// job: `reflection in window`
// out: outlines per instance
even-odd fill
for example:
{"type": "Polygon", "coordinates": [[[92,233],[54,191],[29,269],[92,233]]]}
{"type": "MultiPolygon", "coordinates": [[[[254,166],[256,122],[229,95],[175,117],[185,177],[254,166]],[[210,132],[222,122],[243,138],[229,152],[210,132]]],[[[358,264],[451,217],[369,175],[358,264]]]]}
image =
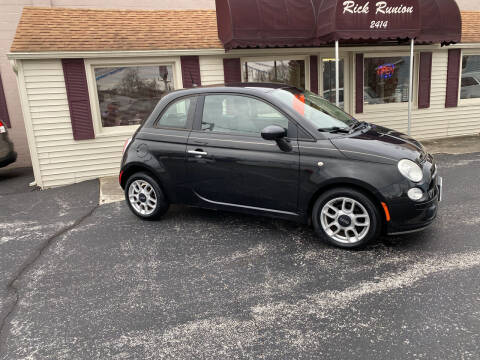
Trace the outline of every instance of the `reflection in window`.
{"type": "Polygon", "coordinates": [[[364,100],[365,104],[401,103],[408,102],[409,91],[410,57],[377,57],[373,58],[364,58],[364,100]]]}
{"type": "Polygon", "coordinates": [[[138,125],[148,117],[160,99],[167,93],[173,89],[173,71],[171,65],[161,66],[139,66],[117,67],[107,67],[95,68],[95,74],[101,118],[103,127],[107,127],[131,125],[138,125]]]}
{"type": "Polygon", "coordinates": [[[462,65],[461,90],[460,95],[461,99],[480,98],[480,55],[471,55],[467,56],[463,56],[462,65]]]}
{"type": "Polygon", "coordinates": [[[210,95],[205,97],[202,125],[202,130],[207,131],[219,132],[260,136],[262,130],[269,125],[278,125],[288,130],[288,119],[274,108],[267,104],[259,100],[244,96],[230,95],[210,95]]]}
{"type": "MultiPolygon", "coordinates": [[[[336,103],[336,74],[335,59],[322,59],[323,67],[323,97],[329,101],[334,104],[336,103]]],[[[342,58],[339,62],[339,104],[341,108],[344,108],[344,61],[342,58]]]]}
{"type": "Polygon", "coordinates": [[[271,82],[287,84],[301,89],[305,89],[305,60],[277,60],[275,61],[253,61],[245,62],[244,65],[245,77],[247,82],[271,82]]]}

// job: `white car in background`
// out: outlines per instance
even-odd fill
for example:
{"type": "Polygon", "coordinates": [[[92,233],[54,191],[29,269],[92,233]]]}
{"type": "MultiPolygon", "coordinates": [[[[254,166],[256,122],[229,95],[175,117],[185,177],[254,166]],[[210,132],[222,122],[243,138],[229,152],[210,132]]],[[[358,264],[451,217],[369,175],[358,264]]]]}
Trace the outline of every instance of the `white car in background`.
{"type": "Polygon", "coordinates": [[[467,72],[462,74],[461,83],[461,99],[480,98],[480,72],[467,72]]]}

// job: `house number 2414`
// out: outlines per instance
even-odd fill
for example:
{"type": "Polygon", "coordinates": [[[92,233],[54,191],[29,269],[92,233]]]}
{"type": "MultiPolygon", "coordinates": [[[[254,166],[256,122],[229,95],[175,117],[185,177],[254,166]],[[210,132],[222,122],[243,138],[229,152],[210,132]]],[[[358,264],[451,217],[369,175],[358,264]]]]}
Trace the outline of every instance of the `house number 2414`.
{"type": "Polygon", "coordinates": [[[370,28],[371,29],[386,29],[388,26],[388,20],[386,21],[371,21],[370,28]]]}

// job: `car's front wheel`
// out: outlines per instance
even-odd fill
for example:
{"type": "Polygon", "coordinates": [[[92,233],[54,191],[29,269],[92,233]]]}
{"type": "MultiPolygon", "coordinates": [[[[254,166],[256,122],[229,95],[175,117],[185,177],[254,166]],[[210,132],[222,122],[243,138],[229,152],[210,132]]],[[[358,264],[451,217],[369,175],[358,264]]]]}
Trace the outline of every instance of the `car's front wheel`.
{"type": "Polygon", "coordinates": [[[140,172],[130,176],[126,183],[125,192],[126,200],[132,212],[139,217],[146,220],[152,220],[157,219],[166,213],[169,207],[169,204],[159,184],[153,177],[146,173],[140,172]]]}
{"type": "Polygon", "coordinates": [[[347,188],[336,188],[321,194],[314,204],[312,212],[312,223],[317,234],[326,241],[336,246],[344,248],[357,248],[363,246],[379,237],[381,230],[381,223],[380,214],[377,208],[369,198],[362,193],[356,190],[347,188]]]}

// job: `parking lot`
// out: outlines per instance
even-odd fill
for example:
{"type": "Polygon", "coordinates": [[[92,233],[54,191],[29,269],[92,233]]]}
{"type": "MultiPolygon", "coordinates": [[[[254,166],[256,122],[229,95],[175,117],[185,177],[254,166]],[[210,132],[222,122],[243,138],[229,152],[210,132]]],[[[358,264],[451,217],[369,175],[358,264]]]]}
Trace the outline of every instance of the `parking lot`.
{"type": "Polygon", "coordinates": [[[169,358],[258,359],[345,358],[386,359],[478,359],[480,355],[480,152],[463,155],[440,155],[436,156],[444,182],[444,200],[435,224],[423,232],[383,239],[361,251],[347,251],[331,247],[319,241],[311,228],[285,221],[173,205],[162,222],[143,222],[130,213],[124,201],[98,206],[99,191],[98,180],[55,189],[34,192],[27,184],[33,180],[29,170],[0,170],[0,359],[146,359],[169,358]]]}

